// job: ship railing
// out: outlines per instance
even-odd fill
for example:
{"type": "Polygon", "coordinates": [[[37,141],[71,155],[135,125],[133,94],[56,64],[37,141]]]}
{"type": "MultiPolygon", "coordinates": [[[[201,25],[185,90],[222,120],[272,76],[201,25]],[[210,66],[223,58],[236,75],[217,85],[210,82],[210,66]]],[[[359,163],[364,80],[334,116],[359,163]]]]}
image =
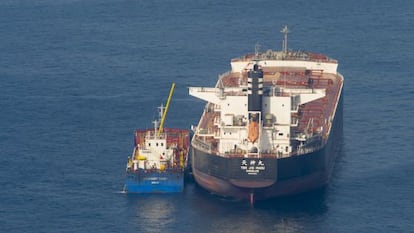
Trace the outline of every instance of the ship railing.
{"type": "Polygon", "coordinates": [[[166,133],[162,133],[158,135],[157,134],[156,132],[152,131],[147,131],[146,136],[145,134],[145,138],[146,140],[161,139],[166,139],[167,136],[166,133]]]}
{"type": "Polygon", "coordinates": [[[216,105],[212,103],[208,103],[207,105],[206,103],[205,110],[205,111],[209,113],[212,112],[219,112],[221,108],[220,105],[216,105]]]}
{"type": "Polygon", "coordinates": [[[285,153],[280,151],[265,152],[257,153],[247,153],[241,152],[241,153],[234,151],[229,151],[224,153],[220,153],[220,156],[231,158],[243,158],[241,157],[248,158],[285,158],[290,157],[296,155],[300,155],[310,153],[318,150],[322,148],[321,146],[304,146],[295,151],[289,153],[285,153]]]}
{"type": "Polygon", "coordinates": [[[297,151],[297,155],[299,155],[311,153],[320,149],[322,147],[318,146],[312,147],[306,146],[302,146],[304,147],[299,147],[297,151]]]}
{"type": "Polygon", "coordinates": [[[216,134],[217,133],[213,131],[209,128],[198,128],[197,130],[197,134],[201,136],[215,136],[216,134]]]}
{"type": "Polygon", "coordinates": [[[169,172],[177,173],[182,172],[184,169],[180,167],[176,166],[172,166],[164,169],[154,168],[155,167],[143,168],[139,168],[135,170],[132,168],[127,168],[127,173],[132,174],[140,174],[157,173],[171,173],[169,172]]]}
{"type": "Polygon", "coordinates": [[[222,81],[223,78],[230,75],[231,73],[231,71],[228,71],[219,75],[218,76],[218,81],[216,85],[216,88],[224,87],[222,81]]]}
{"type": "MultiPolygon", "coordinates": [[[[203,127],[204,129],[207,125],[206,121],[204,120],[208,114],[211,114],[212,110],[212,105],[209,103],[207,103],[203,112],[202,116],[199,121],[197,127],[194,127],[193,130],[196,134],[200,134],[200,131],[203,131],[203,127]]],[[[207,117],[208,119],[210,118],[208,117],[207,117]]]]}
{"type": "Polygon", "coordinates": [[[337,73],[337,75],[340,79],[341,81],[339,89],[336,93],[335,96],[335,104],[334,109],[332,114],[329,118],[329,122],[326,133],[326,137],[328,137],[329,133],[330,133],[334,118],[333,120],[332,116],[336,116],[336,113],[338,106],[342,91],[343,87],[343,76],[339,73],[337,73]]]}
{"type": "Polygon", "coordinates": [[[225,154],[220,154],[221,156],[231,158],[281,158],[290,157],[291,155],[292,154],[287,154],[280,152],[274,152],[268,153],[270,152],[256,153],[246,153],[245,151],[241,152],[230,151],[228,152],[223,153],[225,154]]]}
{"type": "Polygon", "coordinates": [[[317,140],[319,141],[312,142],[307,145],[299,146],[297,150],[297,154],[300,155],[310,153],[318,150],[322,148],[323,142],[322,138],[321,138],[317,140]]]}
{"type": "Polygon", "coordinates": [[[212,145],[209,143],[207,143],[197,138],[194,138],[192,142],[193,147],[194,147],[203,151],[208,152],[206,153],[211,153],[212,149],[212,145]]]}
{"type": "MultiPolygon", "coordinates": [[[[259,59],[262,60],[293,60],[312,61],[316,62],[333,63],[337,63],[337,60],[331,58],[325,55],[319,54],[303,51],[290,51],[286,53],[282,51],[275,51],[269,50],[264,53],[259,54],[259,59]]],[[[255,56],[251,54],[249,54],[238,58],[232,59],[232,61],[250,61],[255,56]]]]}
{"type": "Polygon", "coordinates": [[[216,89],[217,88],[205,87],[190,87],[190,89],[189,87],[190,91],[203,92],[213,92],[213,93],[217,92],[216,89]]]}

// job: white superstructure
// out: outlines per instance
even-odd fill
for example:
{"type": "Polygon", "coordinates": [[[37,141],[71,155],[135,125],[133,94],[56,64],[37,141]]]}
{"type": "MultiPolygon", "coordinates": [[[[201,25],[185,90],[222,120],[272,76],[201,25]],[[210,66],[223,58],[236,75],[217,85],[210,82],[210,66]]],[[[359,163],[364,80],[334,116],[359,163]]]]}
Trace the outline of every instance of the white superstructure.
{"type": "MultiPolygon", "coordinates": [[[[294,127],[298,127],[298,110],[301,105],[317,100],[326,96],[324,87],[320,89],[307,86],[276,85],[277,81],[283,80],[283,71],[304,71],[336,74],[337,63],[333,60],[313,61],[302,54],[296,54],[301,56],[302,60],[281,60],[289,58],[283,56],[282,52],[268,52],[261,55],[262,60],[256,61],[241,58],[235,59],[231,62],[232,71],[220,76],[215,88],[197,87],[189,87],[189,94],[193,96],[208,102],[207,109],[204,114],[214,113],[213,123],[214,127],[203,128],[201,120],[196,132],[197,136],[214,137],[217,144],[217,154],[222,156],[241,152],[247,155],[276,154],[281,157],[289,155],[292,151],[292,144],[298,144],[301,139],[296,135],[292,135],[294,127]],[[264,76],[265,83],[263,91],[261,111],[257,112],[258,116],[258,140],[249,140],[250,119],[253,113],[248,111],[248,84],[245,72],[253,69],[253,64],[257,64],[263,70],[269,71],[264,76]],[[235,85],[225,85],[223,78],[232,76],[235,85]],[[271,59],[262,59],[270,56],[271,59]]],[[[298,135],[304,137],[309,137],[309,135],[298,135]]]]}

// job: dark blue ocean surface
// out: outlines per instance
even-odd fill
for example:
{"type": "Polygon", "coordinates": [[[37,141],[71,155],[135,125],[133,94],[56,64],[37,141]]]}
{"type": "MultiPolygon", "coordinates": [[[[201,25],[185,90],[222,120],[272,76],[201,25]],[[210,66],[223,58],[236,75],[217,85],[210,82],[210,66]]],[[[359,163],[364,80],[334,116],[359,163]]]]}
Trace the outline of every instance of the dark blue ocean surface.
{"type": "Polygon", "coordinates": [[[411,140],[414,136],[414,80],[412,71],[414,58],[414,6],[410,0],[381,1],[374,0],[292,1],[262,1],[138,0],[1,0],[0,8],[0,232],[414,232],[414,147],[411,140]],[[344,108],[344,139],[342,152],[337,161],[331,183],[324,189],[296,197],[259,202],[252,208],[245,202],[223,199],[209,194],[193,183],[188,183],[183,194],[128,196],[121,193],[127,156],[133,151],[133,129],[149,127],[156,114],[156,106],[165,101],[172,81],[177,84],[167,121],[168,126],[189,128],[197,123],[205,103],[188,96],[187,86],[214,86],[218,74],[228,70],[231,58],[253,51],[256,44],[260,44],[262,49],[280,49],[282,38],[279,30],[286,24],[290,26],[289,48],[307,50],[326,54],[339,60],[339,70],[345,77],[344,108]]]}

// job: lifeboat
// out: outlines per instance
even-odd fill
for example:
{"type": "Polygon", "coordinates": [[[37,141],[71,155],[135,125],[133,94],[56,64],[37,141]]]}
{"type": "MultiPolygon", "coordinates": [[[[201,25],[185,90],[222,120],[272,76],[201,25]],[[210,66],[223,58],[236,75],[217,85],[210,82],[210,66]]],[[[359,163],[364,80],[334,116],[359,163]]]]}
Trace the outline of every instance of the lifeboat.
{"type": "Polygon", "coordinates": [[[257,140],[259,136],[259,127],[257,122],[253,121],[252,120],[249,124],[249,129],[248,138],[250,142],[255,143],[257,140]]]}

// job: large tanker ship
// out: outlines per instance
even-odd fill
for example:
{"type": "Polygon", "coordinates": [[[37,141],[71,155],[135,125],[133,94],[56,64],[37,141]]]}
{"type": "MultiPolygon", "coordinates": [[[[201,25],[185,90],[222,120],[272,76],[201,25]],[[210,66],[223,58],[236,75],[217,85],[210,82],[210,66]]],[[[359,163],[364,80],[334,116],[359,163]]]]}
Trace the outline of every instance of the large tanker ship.
{"type": "Polygon", "coordinates": [[[250,200],[251,201],[296,194],[312,190],[325,185],[328,181],[337,155],[341,147],[342,133],[342,101],[343,77],[337,70],[338,62],[324,55],[308,52],[288,50],[287,43],[288,30],[286,26],[281,32],[285,33],[282,51],[272,51],[260,52],[256,49],[255,53],[236,58],[231,60],[231,70],[219,76],[218,80],[214,88],[204,87],[189,87],[189,94],[208,102],[192,137],[192,172],[197,183],[208,191],[218,195],[250,200]]]}

